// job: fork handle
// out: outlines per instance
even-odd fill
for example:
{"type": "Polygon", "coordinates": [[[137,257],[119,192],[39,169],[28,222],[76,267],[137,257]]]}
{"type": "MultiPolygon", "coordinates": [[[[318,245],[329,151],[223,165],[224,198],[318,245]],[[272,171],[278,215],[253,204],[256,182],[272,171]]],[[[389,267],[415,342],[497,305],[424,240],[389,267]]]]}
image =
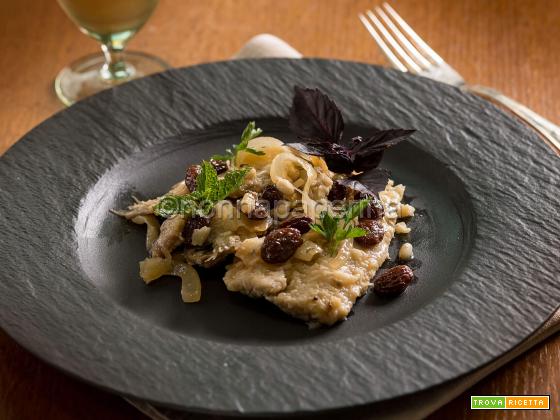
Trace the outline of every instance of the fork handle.
{"type": "Polygon", "coordinates": [[[471,92],[486,99],[490,100],[505,107],[541,134],[548,142],[553,149],[560,154],[560,127],[554,124],[525,106],[506,96],[500,92],[487,87],[476,85],[470,85],[465,88],[471,92]]]}

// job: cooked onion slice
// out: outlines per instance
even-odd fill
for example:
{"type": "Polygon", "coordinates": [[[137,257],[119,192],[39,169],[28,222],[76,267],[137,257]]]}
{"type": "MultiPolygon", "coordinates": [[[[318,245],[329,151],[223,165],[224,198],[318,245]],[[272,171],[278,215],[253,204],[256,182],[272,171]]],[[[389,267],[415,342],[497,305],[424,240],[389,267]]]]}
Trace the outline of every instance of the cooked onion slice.
{"type": "Polygon", "coordinates": [[[187,303],[199,302],[201,295],[201,284],[199,276],[195,269],[190,265],[183,262],[179,262],[169,258],[151,257],[140,262],[140,275],[147,285],[157,279],[165,275],[179,276],[182,280],[181,293],[182,300],[187,303]]]}
{"type": "Polygon", "coordinates": [[[182,281],[181,294],[182,300],[187,303],[199,302],[201,295],[201,284],[199,276],[196,270],[188,264],[184,263],[174,263],[172,274],[181,277],[182,281]]]}
{"type": "Polygon", "coordinates": [[[270,173],[271,179],[280,191],[287,195],[288,189],[301,192],[301,199],[305,214],[309,216],[313,219],[315,218],[315,212],[316,202],[309,197],[309,191],[311,186],[317,178],[317,173],[312,165],[305,160],[291,153],[281,153],[275,157],[271,164],[270,173]],[[301,185],[301,181],[297,181],[302,178],[304,182],[302,189],[298,188],[295,184],[301,185]],[[305,179],[301,177],[303,171],[305,179]]]}
{"type": "Polygon", "coordinates": [[[259,137],[249,141],[249,147],[256,150],[264,153],[264,155],[257,155],[244,151],[238,152],[236,159],[236,166],[249,165],[259,170],[271,162],[274,157],[279,154],[288,150],[282,141],[272,137],[259,137]]]}
{"type": "Polygon", "coordinates": [[[146,250],[150,250],[154,241],[159,237],[160,231],[160,225],[158,219],[153,215],[138,215],[131,219],[133,223],[140,224],[147,224],[146,246],[146,250]]]}
{"type": "Polygon", "coordinates": [[[148,284],[164,275],[172,273],[173,267],[173,262],[170,258],[150,257],[152,258],[147,258],[139,263],[140,267],[140,275],[147,285],[148,284]]]}

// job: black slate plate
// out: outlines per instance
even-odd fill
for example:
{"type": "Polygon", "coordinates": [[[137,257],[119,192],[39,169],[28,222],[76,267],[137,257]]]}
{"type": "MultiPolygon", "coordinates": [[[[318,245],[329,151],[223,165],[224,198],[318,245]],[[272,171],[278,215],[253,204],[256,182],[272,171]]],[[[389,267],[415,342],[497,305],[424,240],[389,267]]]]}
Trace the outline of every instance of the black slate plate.
{"type": "Polygon", "coordinates": [[[20,343],[46,361],[78,377],[116,392],[181,409],[230,414],[284,414],[310,412],[374,403],[422,390],[469,372],[512,348],[543,323],[560,301],[558,243],[560,195],[559,160],[536,135],[489,104],[452,87],[363,64],[321,60],[247,60],[173,70],[96,95],[56,115],[33,130],[5,154],[0,161],[1,241],[0,326],[20,343]],[[159,195],[182,176],[184,167],[236,141],[245,122],[254,119],[270,134],[290,139],[285,119],[295,84],[318,87],[331,95],[342,109],[350,131],[370,126],[418,128],[414,142],[402,144],[387,153],[381,166],[391,169],[396,180],[407,185],[408,198],[420,211],[410,238],[420,261],[417,283],[402,297],[389,303],[367,296],[360,300],[349,320],[330,329],[311,330],[265,303],[226,292],[217,271],[204,273],[203,301],[195,305],[181,304],[177,279],[163,280],[147,288],[137,276],[137,262],[144,257],[144,231],[109,214],[107,209],[126,206],[132,194],[143,197],[159,195]]]}

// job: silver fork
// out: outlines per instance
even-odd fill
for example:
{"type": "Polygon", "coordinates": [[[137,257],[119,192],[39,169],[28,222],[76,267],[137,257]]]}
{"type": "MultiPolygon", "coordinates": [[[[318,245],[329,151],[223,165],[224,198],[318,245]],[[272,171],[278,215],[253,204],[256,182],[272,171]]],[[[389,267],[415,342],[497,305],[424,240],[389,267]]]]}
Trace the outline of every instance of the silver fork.
{"type": "Polygon", "coordinates": [[[383,3],[381,7],[375,7],[374,11],[368,10],[363,14],[359,14],[359,18],[389,61],[397,69],[401,71],[416,74],[461,88],[490,100],[505,107],[540,133],[551,145],[556,151],[560,153],[560,127],[554,124],[523,105],[495,90],[487,87],[467,84],[461,75],[441,58],[397,13],[389,4],[383,3]]]}

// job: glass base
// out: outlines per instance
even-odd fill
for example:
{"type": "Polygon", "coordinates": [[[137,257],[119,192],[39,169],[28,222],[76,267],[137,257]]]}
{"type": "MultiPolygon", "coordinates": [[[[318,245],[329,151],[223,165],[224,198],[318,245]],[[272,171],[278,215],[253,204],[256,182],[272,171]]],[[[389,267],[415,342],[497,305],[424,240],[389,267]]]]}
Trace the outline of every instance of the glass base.
{"type": "Polygon", "coordinates": [[[100,53],[86,56],[79,59],[60,71],[55,80],[55,90],[58,97],[65,105],[69,106],[79,100],[101,91],[132,80],[168,69],[170,66],[162,60],[154,56],[140,52],[128,51],[122,52],[122,57],[126,64],[126,77],[112,78],[107,74],[104,55],[100,53]]]}

